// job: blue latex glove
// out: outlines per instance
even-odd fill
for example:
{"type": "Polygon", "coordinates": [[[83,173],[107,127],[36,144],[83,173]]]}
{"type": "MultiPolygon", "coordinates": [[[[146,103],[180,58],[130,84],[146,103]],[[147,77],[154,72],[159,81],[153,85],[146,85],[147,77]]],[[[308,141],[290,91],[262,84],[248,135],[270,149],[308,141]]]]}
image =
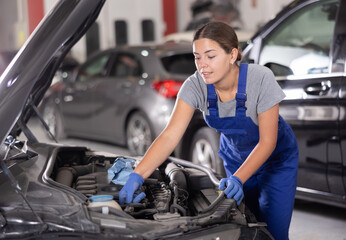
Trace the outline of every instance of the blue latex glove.
{"type": "Polygon", "coordinates": [[[233,175],[228,178],[222,178],[219,184],[219,190],[224,190],[224,194],[228,197],[226,198],[234,198],[236,201],[238,206],[240,204],[244,196],[243,188],[243,184],[239,178],[233,175]]]}
{"type": "Polygon", "coordinates": [[[119,202],[121,205],[125,203],[128,204],[132,202],[134,203],[138,203],[139,202],[146,196],[144,192],[140,192],[141,187],[144,183],[144,179],[138,174],[134,172],[130,174],[128,179],[126,183],[119,193],[119,202]]]}

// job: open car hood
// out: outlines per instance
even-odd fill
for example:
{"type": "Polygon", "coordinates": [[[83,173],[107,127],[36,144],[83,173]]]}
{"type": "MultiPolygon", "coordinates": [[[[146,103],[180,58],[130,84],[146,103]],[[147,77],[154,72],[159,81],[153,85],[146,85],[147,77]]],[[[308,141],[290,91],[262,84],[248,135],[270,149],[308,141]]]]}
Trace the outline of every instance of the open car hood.
{"type": "Polygon", "coordinates": [[[71,48],[84,34],[97,18],[105,0],[60,0],[48,15],[46,15],[39,25],[14,58],[0,78],[0,140],[2,145],[9,134],[13,136],[18,136],[21,131],[20,127],[22,123],[26,123],[34,111],[35,107],[39,104],[45,93],[51,84],[53,76],[66,55],[71,48]]]}

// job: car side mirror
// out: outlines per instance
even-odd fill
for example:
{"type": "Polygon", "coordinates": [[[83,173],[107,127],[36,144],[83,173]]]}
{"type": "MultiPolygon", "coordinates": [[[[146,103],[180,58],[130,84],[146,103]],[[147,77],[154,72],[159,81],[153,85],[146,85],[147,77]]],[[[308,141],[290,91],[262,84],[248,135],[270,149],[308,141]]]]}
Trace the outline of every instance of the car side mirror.
{"type": "Polygon", "coordinates": [[[275,76],[284,76],[293,75],[293,72],[289,67],[276,63],[269,62],[271,63],[267,63],[263,66],[269,67],[267,68],[271,69],[275,76]]]}

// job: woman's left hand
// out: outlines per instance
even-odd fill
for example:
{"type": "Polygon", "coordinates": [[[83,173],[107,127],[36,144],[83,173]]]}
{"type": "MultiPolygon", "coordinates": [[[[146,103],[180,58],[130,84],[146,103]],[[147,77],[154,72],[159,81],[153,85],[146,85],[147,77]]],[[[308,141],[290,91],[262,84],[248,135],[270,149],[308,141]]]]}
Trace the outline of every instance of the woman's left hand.
{"type": "Polygon", "coordinates": [[[234,198],[236,201],[238,206],[240,204],[244,196],[243,188],[243,184],[239,178],[233,175],[228,178],[222,178],[219,184],[219,190],[224,190],[224,194],[228,197],[226,198],[234,198]]]}

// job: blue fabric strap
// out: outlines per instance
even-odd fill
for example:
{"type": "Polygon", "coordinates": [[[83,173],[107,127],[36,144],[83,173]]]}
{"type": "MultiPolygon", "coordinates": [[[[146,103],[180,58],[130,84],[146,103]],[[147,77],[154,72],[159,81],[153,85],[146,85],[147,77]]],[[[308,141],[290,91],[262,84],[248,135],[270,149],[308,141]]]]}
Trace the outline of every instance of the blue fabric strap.
{"type": "MultiPolygon", "coordinates": [[[[245,103],[247,99],[246,90],[246,83],[248,64],[244,63],[242,63],[241,62],[239,71],[238,90],[236,96],[236,116],[246,116],[246,110],[245,103]]],[[[207,96],[209,115],[214,116],[219,116],[218,110],[217,99],[217,95],[214,87],[213,84],[207,84],[207,96]]]]}
{"type": "Polygon", "coordinates": [[[246,90],[246,83],[248,64],[244,63],[241,63],[240,65],[239,74],[238,87],[238,91],[236,95],[236,116],[245,117],[247,108],[246,109],[245,103],[247,99],[246,90]]]}
{"type": "Polygon", "coordinates": [[[218,112],[217,97],[215,89],[213,85],[211,84],[207,84],[207,97],[208,105],[209,115],[214,116],[218,116],[218,112]]]}

